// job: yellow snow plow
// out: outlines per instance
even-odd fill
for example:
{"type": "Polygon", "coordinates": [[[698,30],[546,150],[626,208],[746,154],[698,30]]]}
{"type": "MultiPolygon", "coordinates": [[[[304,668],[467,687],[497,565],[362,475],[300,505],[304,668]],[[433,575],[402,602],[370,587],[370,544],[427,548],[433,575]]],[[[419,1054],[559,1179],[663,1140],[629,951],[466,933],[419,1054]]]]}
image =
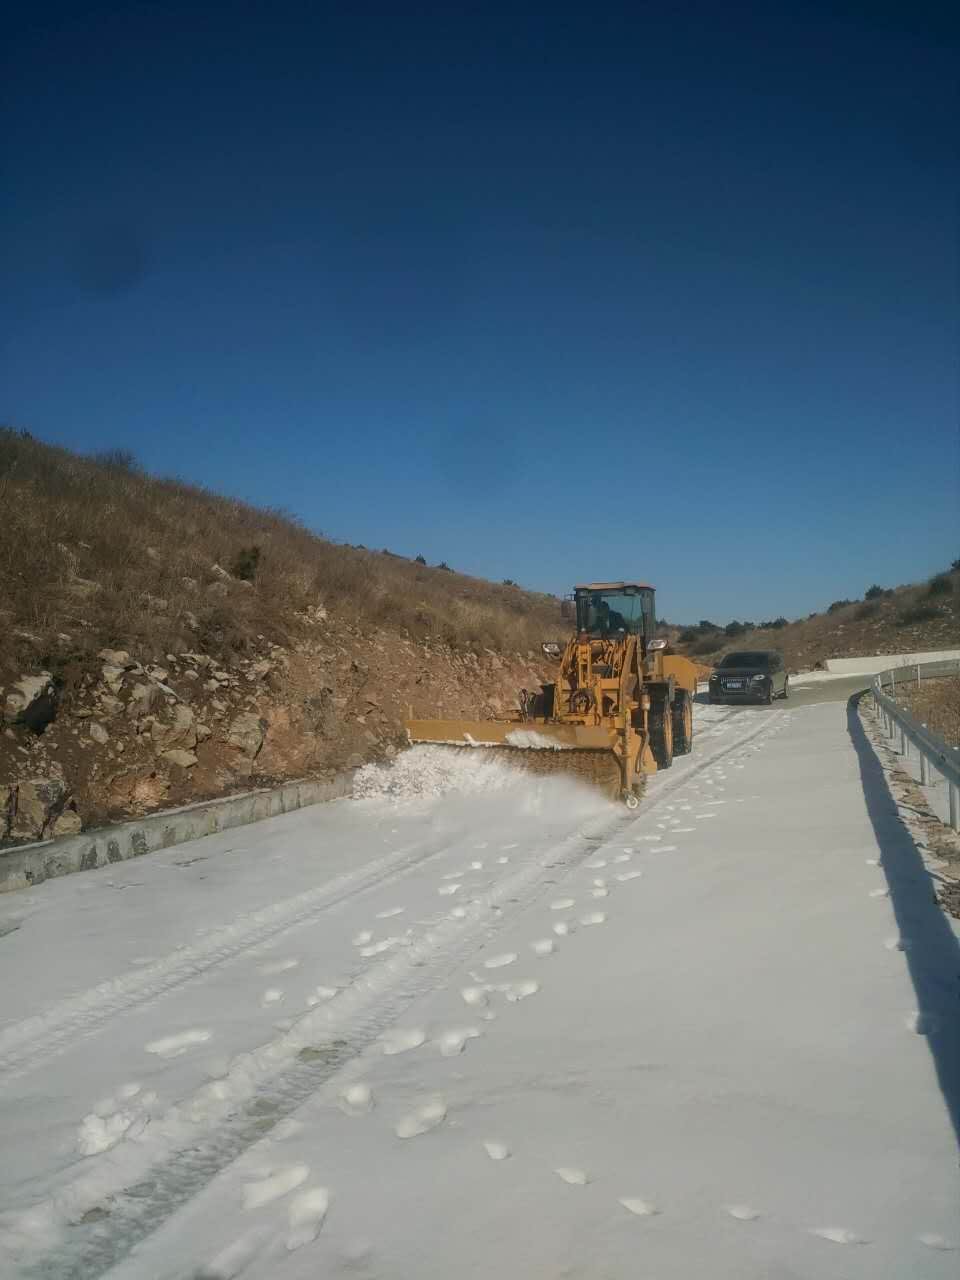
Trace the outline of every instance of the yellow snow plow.
{"type": "Polygon", "coordinates": [[[665,641],[655,639],[655,590],[647,584],[629,582],[583,584],[575,588],[576,632],[564,645],[557,642],[543,644],[544,655],[560,661],[556,680],[541,685],[539,693],[520,689],[517,709],[506,718],[486,721],[411,719],[405,724],[410,742],[443,744],[465,748],[503,748],[515,753],[515,760],[539,772],[572,771],[633,808],[638,804],[644,776],[669,767],[675,756],[690,752],[693,738],[692,707],[697,681],[696,667],[687,658],[665,655],[665,641]]]}

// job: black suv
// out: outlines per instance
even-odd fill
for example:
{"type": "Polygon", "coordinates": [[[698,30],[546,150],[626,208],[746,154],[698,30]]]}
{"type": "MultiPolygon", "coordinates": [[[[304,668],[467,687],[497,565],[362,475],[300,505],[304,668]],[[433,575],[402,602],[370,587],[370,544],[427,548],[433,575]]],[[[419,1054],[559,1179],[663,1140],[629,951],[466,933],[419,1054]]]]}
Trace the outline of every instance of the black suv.
{"type": "Polygon", "coordinates": [[[782,655],[777,651],[739,651],[726,654],[711,676],[709,682],[709,703],[744,700],[771,703],[775,697],[788,698],[788,676],[785,670],[782,655]]]}

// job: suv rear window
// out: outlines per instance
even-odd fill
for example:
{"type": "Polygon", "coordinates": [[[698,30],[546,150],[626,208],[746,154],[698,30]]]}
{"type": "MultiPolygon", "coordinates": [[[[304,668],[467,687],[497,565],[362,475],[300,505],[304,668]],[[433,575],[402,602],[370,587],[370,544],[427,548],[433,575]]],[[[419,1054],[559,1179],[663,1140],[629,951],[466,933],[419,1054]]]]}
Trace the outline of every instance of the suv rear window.
{"type": "Polygon", "coordinates": [[[757,652],[739,652],[726,655],[719,664],[720,669],[741,668],[753,668],[767,670],[771,669],[774,665],[772,661],[772,655],[766,652],[759,651],[757,652]]]}

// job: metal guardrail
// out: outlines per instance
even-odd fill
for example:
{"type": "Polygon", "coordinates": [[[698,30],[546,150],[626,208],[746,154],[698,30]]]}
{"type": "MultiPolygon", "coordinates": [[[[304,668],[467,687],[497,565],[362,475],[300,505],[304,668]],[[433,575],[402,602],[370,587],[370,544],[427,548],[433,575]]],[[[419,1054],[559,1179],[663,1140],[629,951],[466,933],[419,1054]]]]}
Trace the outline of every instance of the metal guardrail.
{"type": "Polygon", "coordinates": [[[948,788],[950,825],[955,830],[960,830],[960,748],[951,746],[940,736],[921,723],[896,701],[898,690],[916,684],[918,688],[922,679],[960,674],[960,660],[951,659],[908,665],[883,671],[874,676],[872,690],[875,705],[881,714],[888,737],[892,739],[899,733],[899,753],[906,757],[911,743],[919,755],[921,785],[928,785],[930,767],[941,774],[948,788]]]}

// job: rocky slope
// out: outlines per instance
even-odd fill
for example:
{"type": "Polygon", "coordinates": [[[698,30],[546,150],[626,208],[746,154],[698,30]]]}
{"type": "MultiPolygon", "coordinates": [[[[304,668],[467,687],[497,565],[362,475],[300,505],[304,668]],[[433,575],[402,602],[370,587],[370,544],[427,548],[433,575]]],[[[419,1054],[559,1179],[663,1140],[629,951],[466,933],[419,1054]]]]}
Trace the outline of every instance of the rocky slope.
{"type": "Polygon", "coordinates": [[[8,844],[68,834],[115,819],[297,777],[330,775],[372,759],[389,759],[403,742],[402,722],[411,705],[419,715],[483,716],[516,705],[516,690],[535,683],[540,673],[535,655],[464,651],[382,630],[369,633],[333,620],[319,609],[313,636],[290,648],[264,642],[254,653],[219,660],[199,651],[170,652],[157,664],[129,651],[102,649],[95,659],[55,682],[49,672],[27,673],[11,683],[0,696],[5,724],[0,740],[0,838],[8,844]]]}

